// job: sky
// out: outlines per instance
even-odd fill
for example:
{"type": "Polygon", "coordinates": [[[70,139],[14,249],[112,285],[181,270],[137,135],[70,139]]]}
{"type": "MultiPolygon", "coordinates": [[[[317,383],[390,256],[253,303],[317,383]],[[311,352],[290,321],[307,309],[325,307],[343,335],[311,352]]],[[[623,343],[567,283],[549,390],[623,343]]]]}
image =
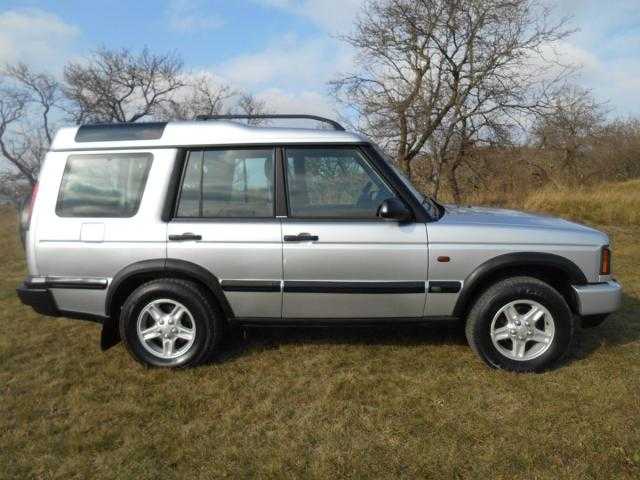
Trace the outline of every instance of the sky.
{"type": "MultiPolygon", "coordinates": [[[[253,93],[275,111],[335,116],[335,105],[328,91],[327,82],[351,68],[354,52],[338,38],[351,27],[363,0],[109,0],[0,0],[0,63],[20,61],[60,74],[65,61],[83,58],[98,47],[139,49],[147,45],[154,52],[176,52],[184,59],[186,68],[194,73],[209,72],[224,82],[253,93]]],[[[559,50],[564,60],[581,65],[582,69],[575,82],[592,90],[597,99],[606,101],[613,116],[640,115],[640,0],[558,0],[557,16],[571,15],[571,25],[578,30],[561,44],[559,50]]]]}

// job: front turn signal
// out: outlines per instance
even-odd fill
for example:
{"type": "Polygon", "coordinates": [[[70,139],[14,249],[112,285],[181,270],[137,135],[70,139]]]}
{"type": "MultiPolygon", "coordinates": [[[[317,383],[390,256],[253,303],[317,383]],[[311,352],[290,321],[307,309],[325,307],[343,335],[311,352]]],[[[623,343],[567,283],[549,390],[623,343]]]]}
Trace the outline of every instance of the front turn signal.
{"type": "Polygon", "coordinates": [[[601,248],[601,252],[600,275],[611,275],[611,252],[610,247],[606,246],[601,248]]]}

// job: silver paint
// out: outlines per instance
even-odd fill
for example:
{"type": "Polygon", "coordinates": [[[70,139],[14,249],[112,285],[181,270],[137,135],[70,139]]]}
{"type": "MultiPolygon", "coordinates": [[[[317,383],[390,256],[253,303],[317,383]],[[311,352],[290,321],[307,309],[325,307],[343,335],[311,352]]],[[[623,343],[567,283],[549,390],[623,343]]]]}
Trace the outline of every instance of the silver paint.
{"type": "Polygon", "coordinates": [[[578,299],[579,311],[580,315],[591,315],[609,313],[619,309],[622,302],[622,289],[619,283],[612,281],[604,283],[591,285],[577,286],[572,286],[578,299]]]}
{"type": "MultiPolygon", "coordinates": [[[[611,281],[613,277],[599,275],[600,248],[610,242],[603,232],[560,219],[506,210],[449,206],[440,221],[405,225],[387,221],[301,221],[283,218],[265,220],[162,221],[161,214],[178,150],[173,147],[308,143],[357,144],[368,140],[356,134],[326,130],[248,127],[231,122],[170,122],[160,140],[75,143],[76,126],[58,131],[40,174],[40,183],[26,245],[28,270],[31,276],[83,277],[112,279],[124,267],[143,260],[169,258],[186,260],[203,266],[220,280],[317,281],[463,281],[481,264],[499,255],[514,252],[547,252],[567,258],[580,268],[590,283],[611,281]],[[128,147],[151,153],[153,161],[138,213],[132,219],[59,218],[54,211],[68,151],[83,150],[90,154],[97,150],[125,152],[128,147]],[[317,242],[283,243],[283,236],[306,232],[320,236],[317,242]],[[189,232],[202,235],[202,241],[168,242],[168,235],[189,232]],[[440,256],[450,256],[451,262],[443,263],[436,260],[440,256]]],[[[244,317],[344,318],[451,316],[459,294],[444,293],[396,294],[335,294],[260,292],[226,292],[227,297],[236,315],[244,317]]],[[[107,290],[84,290],[54,289],[53,294],[60,309],[102,315],[107,290]]],[[[620,286],[575,287],[582,312],[614,311],[620,304],[620,286]]]]}

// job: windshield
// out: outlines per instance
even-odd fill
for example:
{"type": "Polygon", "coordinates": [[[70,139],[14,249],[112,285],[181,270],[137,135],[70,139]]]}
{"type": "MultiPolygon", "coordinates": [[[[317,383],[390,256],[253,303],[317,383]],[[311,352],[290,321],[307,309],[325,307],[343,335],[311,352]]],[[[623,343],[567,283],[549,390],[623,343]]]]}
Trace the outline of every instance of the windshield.
{"type": "Polygon", "coordinates": [[[416,198],[418,198],[426,209],[430,217],[438,220],[444,213],[444,208],[434,200],[424,195],[414,186],[401,169],[397,167],[389,155],[377,145],[373,143],[373,147],[394,171],[403,183],[411,192],[416,198]]]}

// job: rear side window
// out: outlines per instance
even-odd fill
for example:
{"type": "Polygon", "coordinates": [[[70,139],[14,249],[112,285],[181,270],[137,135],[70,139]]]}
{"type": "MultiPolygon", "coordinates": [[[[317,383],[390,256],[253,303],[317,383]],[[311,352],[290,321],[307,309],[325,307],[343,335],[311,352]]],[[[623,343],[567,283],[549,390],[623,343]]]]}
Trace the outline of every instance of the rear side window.
{"type": "Polygon", "coordinates": [[[132,217],[137,213],[145,186],[153,156],[148,153],[120,153],[116,154],[103,154],[73,155],[68,157],[58,198],[56,213],[62,217],[98,217],[121,218],[132,217]]]}
{"type": "Polygon", "coordinates": [[[274,149],[217,149],[190,151],[185,169],[177,213],[177,217],[188,218],[261,218],[272,217],[274,212],[274,149]]]}

